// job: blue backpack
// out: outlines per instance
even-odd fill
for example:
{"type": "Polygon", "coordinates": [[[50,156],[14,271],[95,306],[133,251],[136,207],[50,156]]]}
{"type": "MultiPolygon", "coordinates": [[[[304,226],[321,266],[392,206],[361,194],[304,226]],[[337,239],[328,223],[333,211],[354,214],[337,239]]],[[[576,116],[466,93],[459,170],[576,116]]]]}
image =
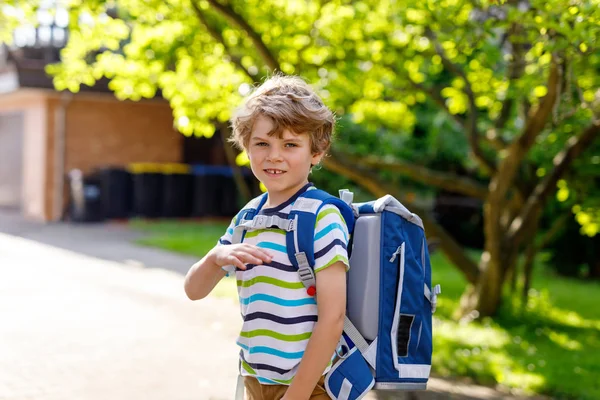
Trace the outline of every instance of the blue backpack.
{"type": "Polygon", "coordinates": [[[350,254],[350,267],[347,277],[347,310],[342,337],[337,350],[337,358],[325,379],[325,387],[330,397],[337,400],[353,400],[362,398],[370,389],[387,390],[426,390],[431,367],[432,347],[432,318],[440,288],[431,286],[431,269],[427,244],[421,219],[411,212],[392,196],[388,195],[372,202],[352,204],[353,194],[346,190],[340,190],[340,199],[320,190],[315,189],[306,191],[297,198],[287,219],[276,216],[256,215],[267,200],[266,194],[253,200],[239,213],[234,230],[232,243],[241,243],[247,230],[277,227],[286,231],[287,249],[290,260],[297,269],[303,283],[309,292],[317,285],[314,271],[314,228],[319,210],[326,204],[335,205],[340,211],[351,233],[350,254]]]}

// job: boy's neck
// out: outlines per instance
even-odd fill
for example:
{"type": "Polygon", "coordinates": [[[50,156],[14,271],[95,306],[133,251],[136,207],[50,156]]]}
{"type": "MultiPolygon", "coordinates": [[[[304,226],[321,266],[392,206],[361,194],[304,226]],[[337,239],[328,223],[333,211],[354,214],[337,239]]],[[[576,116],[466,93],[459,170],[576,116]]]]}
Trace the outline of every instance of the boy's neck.
{"type": "Polygon", "coordinates": [[[286,202],[294,196],[309,184],[308,180],[301,185],[300,185],[292,191],[293,190],[286,191],[286,193],[279,193],[267,192],[267,199],[263,207],[267,209],[275,208],[286,202]]]}

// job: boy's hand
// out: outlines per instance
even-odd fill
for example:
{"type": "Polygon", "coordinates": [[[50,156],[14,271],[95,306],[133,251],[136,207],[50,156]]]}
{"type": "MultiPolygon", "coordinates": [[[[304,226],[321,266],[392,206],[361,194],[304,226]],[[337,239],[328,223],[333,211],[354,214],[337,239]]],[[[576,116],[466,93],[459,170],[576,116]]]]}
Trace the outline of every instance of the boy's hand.
{"type": "Polygon", "coordinates": [[[259,265],[264,262],[267,263],[271,262],[273,256],[265,250],[256,246],[242,243],[243,244],[239,244],[219,246],[213,249],[214,263],[220,267],[231,265],[242,270],[246,269],[246,264],[255,264],[259,265]]]}

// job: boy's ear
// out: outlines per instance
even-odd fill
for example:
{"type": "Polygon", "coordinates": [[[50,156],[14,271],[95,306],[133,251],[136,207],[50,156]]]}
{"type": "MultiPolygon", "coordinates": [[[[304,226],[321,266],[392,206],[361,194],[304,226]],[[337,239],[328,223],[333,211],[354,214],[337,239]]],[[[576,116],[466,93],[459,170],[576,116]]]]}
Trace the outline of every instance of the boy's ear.
{"type": "Polygon", "coordinates": [[[320,152],[318,153],[314,153],[312,157],[311,163],[311,167],[313,167],[319,164],[323,157],[325,153],[324,152],[320,152]]]}

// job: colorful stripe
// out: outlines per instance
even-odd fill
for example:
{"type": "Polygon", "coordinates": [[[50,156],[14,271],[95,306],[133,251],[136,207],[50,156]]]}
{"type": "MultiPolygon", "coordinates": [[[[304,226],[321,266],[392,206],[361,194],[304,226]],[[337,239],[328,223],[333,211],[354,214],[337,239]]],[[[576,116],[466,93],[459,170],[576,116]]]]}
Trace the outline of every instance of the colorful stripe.
{"type": "Polygon", "coordinates": [[[326,268],[339,261],[343,262],[344,264],[349,265],[349,262],[347,258],[341,255],[336,255],[334,258],[324,265],[314,270],[316,272],[320,271],[326,268]]]}
{"type": "Polygon", "coordinates": [[[324,228],[320,231],[315,234],[314,240],[316,241],[322,238],[334,230],[337,229],[341,230],[343,234],[346,241],[347,243],[348,239],[348,238],[346,233],[343,227],[338,223],[331,223],[324,228]]]}
{"type": "Polygon", "coordinates": [[[262,319],[274,322],[279,324],[283,324],[288,325],[297,324],[307,322],[317,322],[318,318],[317,315],[305,315],[297,317],[289,317],[287,318],[272,314],[264,312],[254,312],[244,316],[244,321],[251,321],[257,319],[262,319]]]}
{"type": "Polygon", "coordinates": [[[327,216],[331,214],[334,214],[338,216],[340,220],[344,221],[343,217],[337,208],[337,207],[333,206],[332,207],[328,207],[321,211],[319,213],[316,219],[315,228],[316,228],[319,222],[320,221],[327,216]]]}
{"type": "Polygon", "coordinates": [[[260,353],[265,354],[274,355],[281,358],[290,359],[300,359],[304,356],[304,351],[298,352],[285,352],[271,347],[263,346],[257,346],[250,348],[248,346],[244,345],[238,341],[237,344],[246,351],[250,354],[255,354],[260,353]]]}
{"type": "Polygon", "coordinates": [[[270,228],[268,229],[261,229],[257,230],[249,231],[246,233],[245,238],[251,238],[256,237],[263,233],[267,233],[265,232],[271,233],[280,234],[284,236],[286,235],[286,231],[276,228],[270,228]]]}
{"type": "Polygon", "coordinates": [[[242,331],[240,334],[241,337],[247,338],[251,338],[261,336],[265,336],[274,338],[278,340],[289,342],[295,342],[309,339],[312,334],[311,332],[301,333],[303,334],[288,335],[282,334],[271,330],[265,329],[256,329],[248,332],[242,331]]]}
{"type": "Polygon", "coordinates": [[[269,249],[281,252],[285,254],[287,254],[287,250],[286,246],[270,242],[260,242],[255,245],[258,247],[269,249]]]}
{"type": "Polygon", "coordinates": [[[263,283],[273,285],[281,288],[294,289],[303,289],[304,285],[300,282],[288,282],[278,279],[266,276],[258,276],[248,280],[237,280],[237,287],[250,287],[256,284],[263,283]]]}
{"type": "Polygon", "coordinates": [[[284,375],[290,372],[290,370],[273,366],[268,364],[260,363],[253,363],[247,362],[243,354],[243,350],[240,353],[241,362],[244,367],[245,371],[252,370],[256,370],[258,369],[265,370],[277,373],[281,375],[284,375]]]}
{"type": "Polygon", "coordinates": [[[311,297],[310,298],[306,298],[294,300],[283,299],[279,297],[258,293],[259,294],[254,294],[246,298],[240,298],[240,304],[247,305],[259,301],[263,301],[275,304],[281,306],[294,307],[313,304],[316,304],[315,299],[311,297]]]}
{"type": "Polygon", "coordinates": [[[261,265],[253,264],[247,264],[247,268],[246,271],[248,271],[255,267],[259,266],[263,266],[273,268],[281,271],[288,272],[296,272],[297,270],[294,266],[276,262],[274,261],[269,262],[271,263],[259,264],[261,265]]]}
{"type": "Polygon", "coordinates": [[[326,254],[333,248],[336,246],[340,246],[342,248],[347,251],[347,246],[345,242],[339,239],[336,239],[324,248],[315,253],[315,259],[319,259],[320,258],[326,254]]]}

